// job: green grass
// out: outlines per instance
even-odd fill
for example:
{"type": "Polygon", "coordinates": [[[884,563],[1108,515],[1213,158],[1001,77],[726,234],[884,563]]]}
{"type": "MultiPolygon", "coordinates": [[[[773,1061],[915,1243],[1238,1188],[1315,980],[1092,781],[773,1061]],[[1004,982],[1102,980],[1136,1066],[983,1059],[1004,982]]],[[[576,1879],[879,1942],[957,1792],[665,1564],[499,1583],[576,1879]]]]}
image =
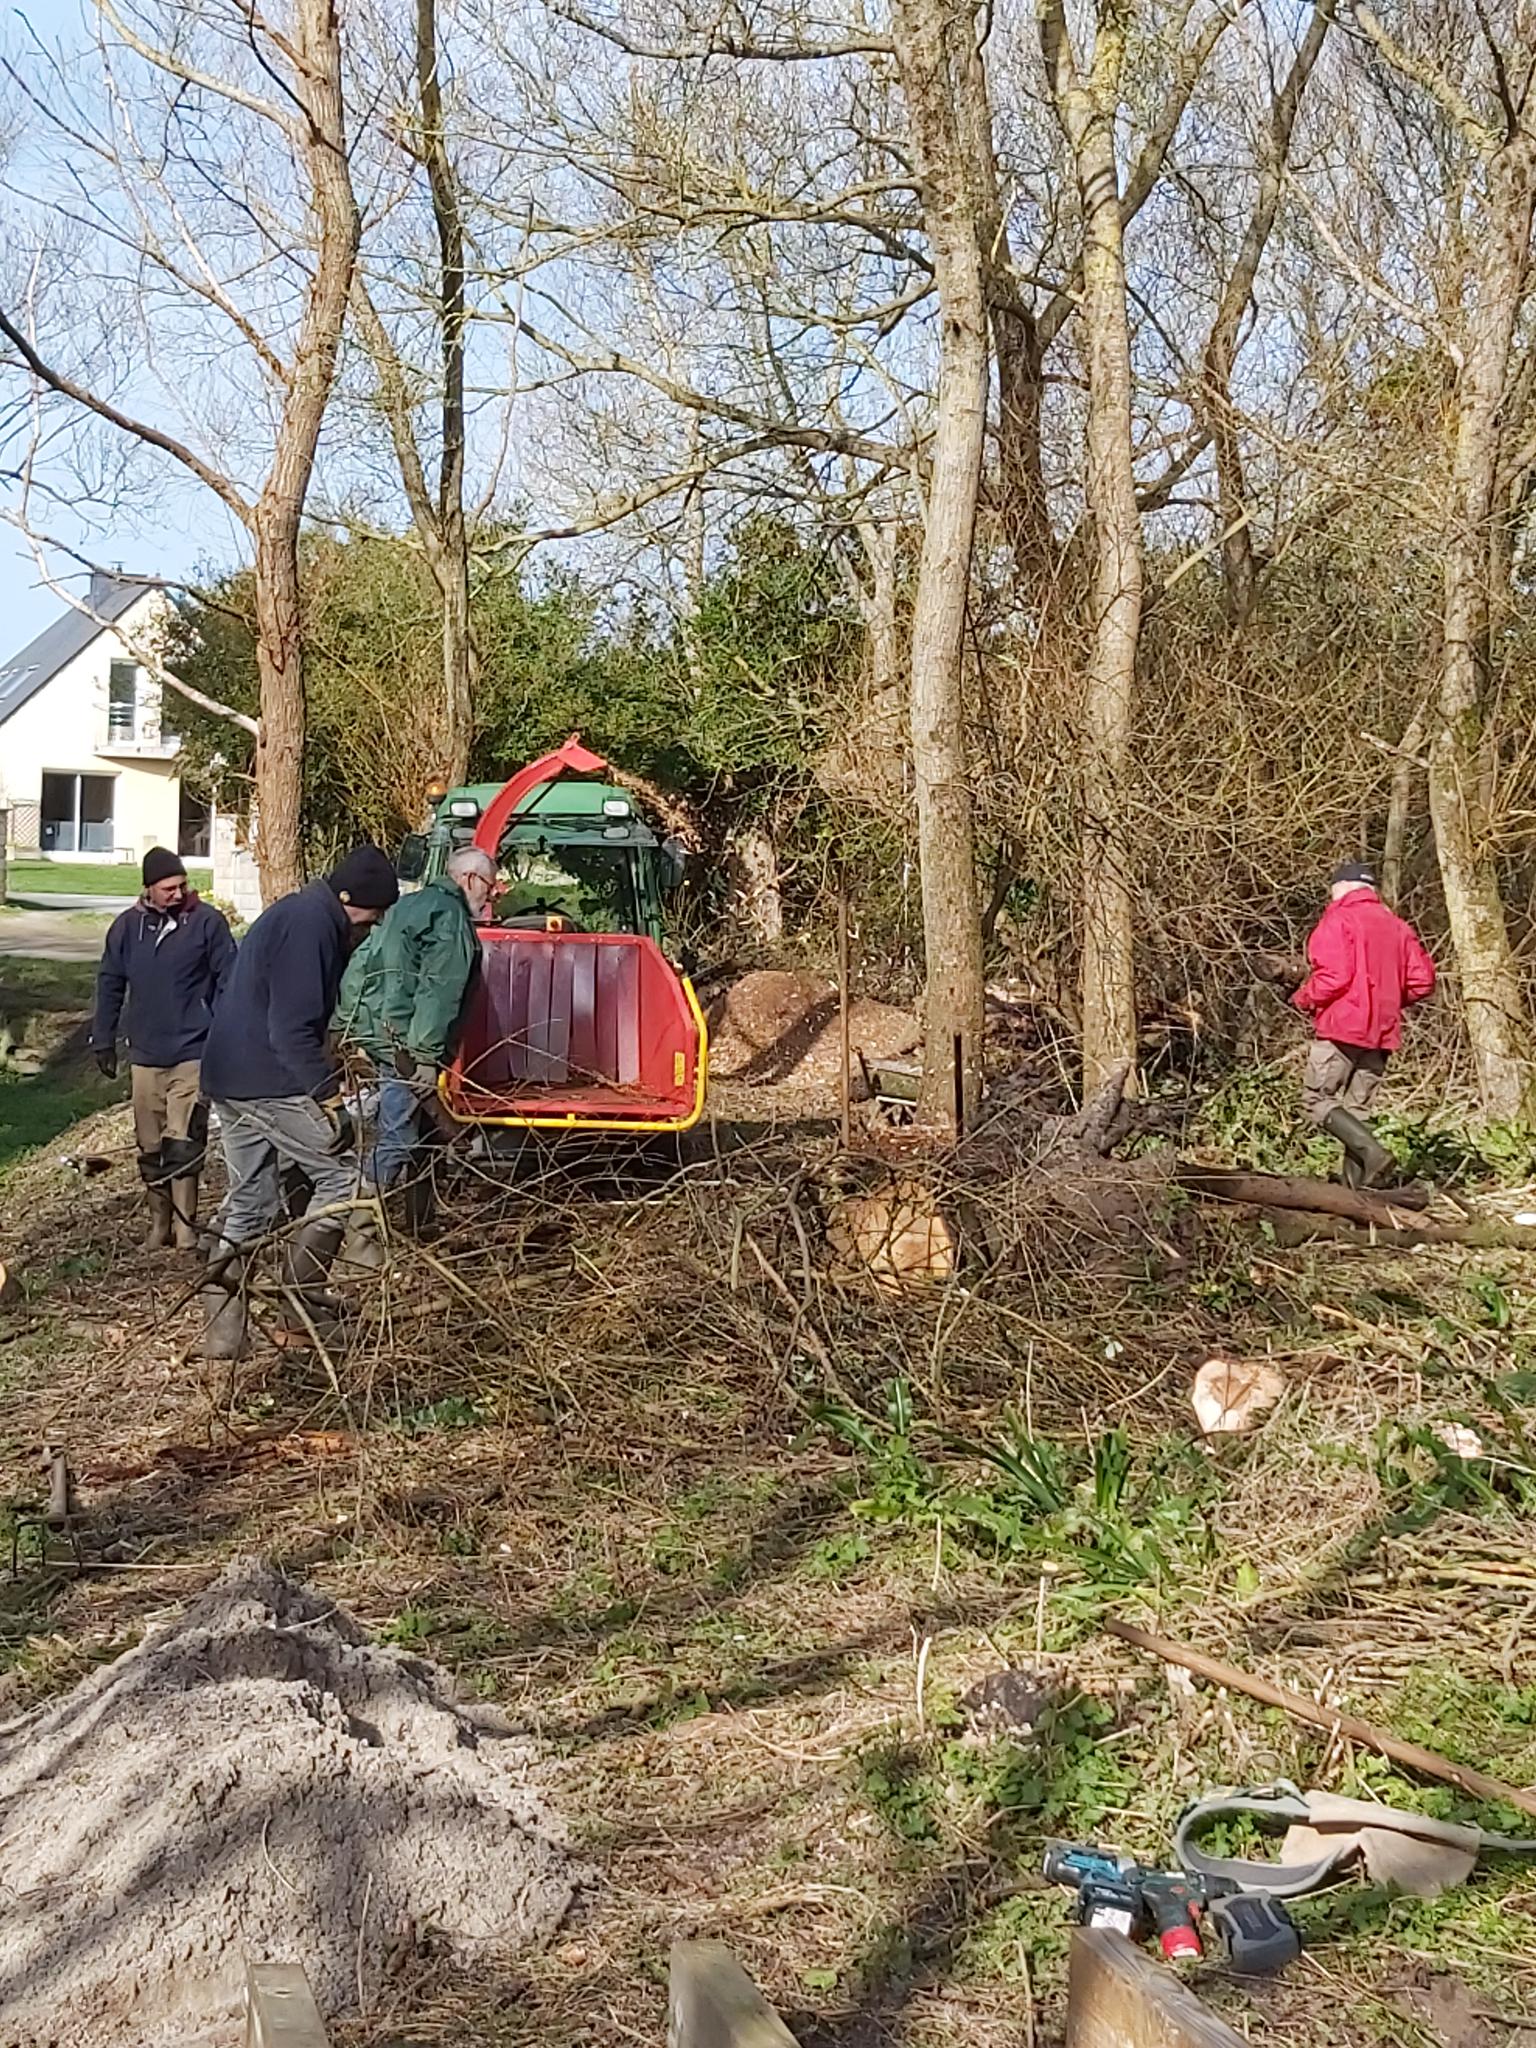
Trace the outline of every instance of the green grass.
{"type": "Polygon", "coordinates": [[[0,1064],[0,1176],[22,1154],[51,1141],[76,1121],[123,1096],[125,1081],[106,1082],[89,1062],[58,1056],[58,1049],[90,1012],[96,968],[93,962],[64,962],[0,956],[0,1044],[34,1048],[49,1059],[46,1069],[34,1075],[10,1073],[0,1064]]]}
{"type": "MultiPolygon", "coordinates": [[[[49,893],[112,896],[137,895],[141,886],[140,867],[130,863],[108,865],[40,860],[12,861],[7,866],[6,887],[9,896],[49,893]]],[[[211,886],[211,869],[188,867],[188,880],[194,888],[206,892],[211,886]]]]}
{"type": "Polygon", "coordinates": [[[0,1073],[0,1178],[19,1156],[54,1139],[74,1123],[124,1096],[123,1083],[107,1083],[92,1070],[84,1074],[61,1075],[57,1071],[24,1078],[10,1078],[0,1073]]]}
{"type": "Polygon", "coordinates": [[[93,1002],[96,971],[96,961],[61,961],[23,956],[0,955],[0,1018],[11,1020],[30,1014],[45,1012],[86,1012],[93,1002]]]}

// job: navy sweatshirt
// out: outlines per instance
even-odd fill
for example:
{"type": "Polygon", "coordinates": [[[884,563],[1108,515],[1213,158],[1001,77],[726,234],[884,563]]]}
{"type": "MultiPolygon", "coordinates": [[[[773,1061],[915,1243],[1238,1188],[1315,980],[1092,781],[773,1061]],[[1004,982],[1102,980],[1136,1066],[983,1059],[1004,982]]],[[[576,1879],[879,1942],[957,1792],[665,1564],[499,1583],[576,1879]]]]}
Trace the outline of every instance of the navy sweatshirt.
{"type": "Polygon", "coordinates": [[[236,945],[224,915],[189,892],[180,908],[162,912],[143,899],[112,921],[97,976],[96,1009],[90,1042],[99,1050],[114,1045],[126,997],[129,1058],[134,1065],[168,1067],[201,1057],[214,1010],[236,960],[236,945]]]}
{"type": "Polygon", "coordinates": [[[352,928],[337,895],[323,879],[279,900],[256,919],[242,943],[226,995],[216,1014],[203,1056],[202,1086],[210,1098],[249,1101],[308,1095],[324,1100],[339,1088],[339,1070],[327,1047],[327,1030],[350,949],[352,928]]]}

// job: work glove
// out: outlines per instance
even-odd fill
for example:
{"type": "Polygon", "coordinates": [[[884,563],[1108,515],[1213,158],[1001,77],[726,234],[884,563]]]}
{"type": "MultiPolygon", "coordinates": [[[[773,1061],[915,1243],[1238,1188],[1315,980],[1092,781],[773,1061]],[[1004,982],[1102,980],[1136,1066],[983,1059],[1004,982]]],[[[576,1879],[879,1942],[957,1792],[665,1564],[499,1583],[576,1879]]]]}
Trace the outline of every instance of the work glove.
{"type": "Polygon", "coordinates": [[[328,1149],[332,1155],[342,1155],[354,1149],[356,1135],[354,1121],[342,1096],[338,1095],[321,1102],[319,1106],[333,1133],[328,1149]]]}
{"type": "Polygon", "coordinates": [[[115,1044],[95,1049],[94,1056],[96,1065],[104,1077],[111,1080],[116,1078],[118,1071],[118,1059],[115,1044]]]}
{"type": "Polygon", "coordinates": [[[439,1067],[436,1061],[415,1053],[403,1046],[396,1048],[393,1059],[395,1073],[399,1079],[410,1083],[423,1094],[436,1091],[439,1067]]]}

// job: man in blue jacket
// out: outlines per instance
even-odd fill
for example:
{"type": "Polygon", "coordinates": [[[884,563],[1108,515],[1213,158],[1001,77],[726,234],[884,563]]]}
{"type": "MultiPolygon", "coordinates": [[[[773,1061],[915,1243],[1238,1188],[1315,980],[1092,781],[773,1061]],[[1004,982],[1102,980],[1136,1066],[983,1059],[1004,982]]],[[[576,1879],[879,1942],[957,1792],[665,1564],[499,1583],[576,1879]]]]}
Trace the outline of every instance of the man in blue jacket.
{"type": "Polygon", "coordinates": [[[297,1168],[314,1187],[309,1210],[285,1248],[282,1277],[290,1305],[289,1328],[300,1335],[325,1307],[323,1286],[335,1257],[358,1178],[353,1133],[342,1099],[342,1076],[326,1037],[348,955],[359,938],[398,898],[398,883],[392,863],[376,845],[356,848],[328,876],[271,905],[251,926],[204,1050],[203,1085],[217,1112],[230,1189],[202,1297],[206,1322],[201,1350],[206,1358],[240,1357],[247,1341],[243,1284],[250,1261],[282,1210],[282,1169],[297,1168]]]}
{"type": "Polygon", "coordinates": [[[132,1106],[139,1168],[150,1205],[149,1249],[195,1246],[199,1178],[206,1145],[206,1113],[201,1100],[200,1063],[213,1012],[232,970],[237,949],[225,917],[190,890],[182,861],[167,849],[155,847],[142,863],[143,894],[109,928],[98,976],[91,1042],[97,1065],[109,1079],[117,1074],[116,1038],[126,999],[132,1106]]]}

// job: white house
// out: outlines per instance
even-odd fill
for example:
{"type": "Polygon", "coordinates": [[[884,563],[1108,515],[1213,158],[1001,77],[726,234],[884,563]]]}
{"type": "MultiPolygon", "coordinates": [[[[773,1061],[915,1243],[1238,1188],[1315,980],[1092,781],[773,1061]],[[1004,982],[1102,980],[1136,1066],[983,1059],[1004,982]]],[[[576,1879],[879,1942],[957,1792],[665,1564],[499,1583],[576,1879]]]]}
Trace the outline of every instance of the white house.
{"type": "Polygon", "coordinates": [[[138,861],[152,845],[164,845],[188,857],[207,859],[211,850],[209,809],[184,795],[178,770],[179,737],[161,728],[161,686],[141,665],[130,642],[151,640],[166,601],[158,590],[100,573],[91,580],[91,618],[71,607],[0,669],[0,809],[9,814],[8,845],[13,856],[38,853],[64,861],[138,861]]]}

